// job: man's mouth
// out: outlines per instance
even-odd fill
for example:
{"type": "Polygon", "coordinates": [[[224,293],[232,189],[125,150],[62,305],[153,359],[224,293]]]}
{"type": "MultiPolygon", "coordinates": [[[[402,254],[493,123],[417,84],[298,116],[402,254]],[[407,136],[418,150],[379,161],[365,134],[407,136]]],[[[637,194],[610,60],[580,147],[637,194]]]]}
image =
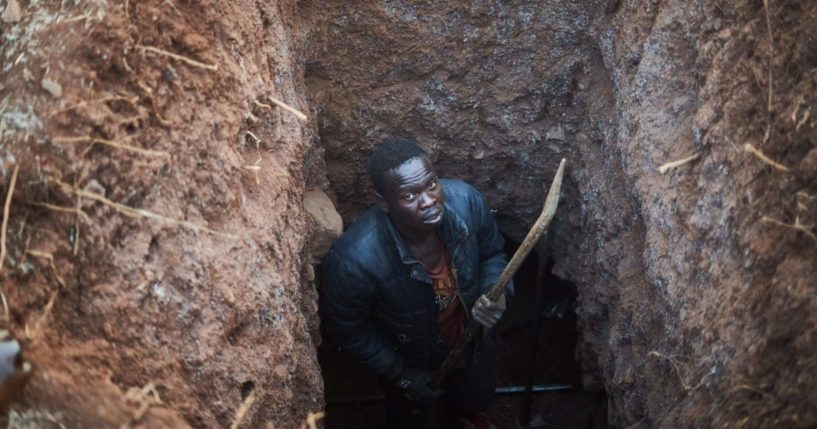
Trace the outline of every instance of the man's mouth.
{"type": "Polygon", "coordinates": [[[440,220],[443,214],[443,212],[442,208],[438,208],[427,213],[423,218],[423,222],[426,223],[435,223],[440,220]]]}

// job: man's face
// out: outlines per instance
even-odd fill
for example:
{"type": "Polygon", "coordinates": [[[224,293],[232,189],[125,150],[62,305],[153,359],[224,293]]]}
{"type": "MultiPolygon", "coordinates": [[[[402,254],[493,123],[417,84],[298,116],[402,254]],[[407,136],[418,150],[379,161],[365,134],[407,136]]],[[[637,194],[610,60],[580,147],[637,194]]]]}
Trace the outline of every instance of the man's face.
{"type": "Polygon", "coordinates": [[[400,226],[403,232],[417,232],[433,230],[442,223],[444,212],[444,197],[442,188],[435,171],[430,161],[426,156],[414,158],[389,171],[386,176],[384,193],[383,197],[385,210],[389,213],[393,221],[400,226]]]}

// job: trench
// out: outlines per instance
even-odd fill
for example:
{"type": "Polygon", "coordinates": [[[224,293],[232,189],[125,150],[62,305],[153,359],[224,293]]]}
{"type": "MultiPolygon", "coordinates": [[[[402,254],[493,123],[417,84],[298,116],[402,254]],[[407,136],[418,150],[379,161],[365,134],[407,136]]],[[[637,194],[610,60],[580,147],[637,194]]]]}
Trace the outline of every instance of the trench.
{"type": "MultiPolygon", "coordinates": [[[[364,163],[377,142],[390,135],[411,136],[428,151],[440,176],[465,180],[484,193],[506,238],[508,257],[540,211],[543,198],[561,157],[569,160],[560,205],[546,244],[530,257],[516,276],[518,294],[505,320],[497,327],[503,339],[497,384],[500,390],[490,414],[505,427],[606,427],[608,406],[598,352],[605,349],[610,317],[606,309],[615,303],[615,285],[598,279],[605,274],[585,270],[600,235],[637,235],[629,230],[607,234],[603,220],[588,214],[588,209],[609,216],[608,221],[636,231],[639,226],[615,148],[617,117],[613,78],[605,62],[601,43],[591,27],[593,20],[605,14],[604,8],[593,2],[566,4],[559,2],[492,2],[433,4],[396,2],[359,2],[352,5],[327,0],[302,3],[303,13],[323,16],[307,41],[305,79],[309,99],[317,106],[317,128],[329,191],[346,226],[374,202],[364,163]]],[[[325,335],[319,354],[326,391],[328,427],[361,427],[362,423],[382,420],[376,381],[335,349],[332,339],[325,335]]],[[[614,250],[613,260],[639,251],[637,247],[614,250]]]]}
{"type": "MultiPolygon", "coordinates": [[[[555,427],[567,429],[592,429],[608,427],[606,417],[606,397],[603,391],[587,391],[582,385],[582,370],[576,358],[578,331],[575,309],[577,295],[575,285],[550,273],[553,263],[546,253],[541,257],[535,250],[527,257],[514,277],[516,294],[508,311],[496,328],[500,341],[497,362],[496,398],[487,413],[499,428],[534,428],[555,427]]],[[[378,387],[377,379],[344,354],[331,338],[322,331],[324,340],[317,352],[325,387],[326,429],[348,429],[366,427],[382,427],[384,423],[381,394],[378,387]]],[[[431,421],[432,427],[447,427],[439,405],[431,421]]],[[[511,256],[518,247],[518,243],[506,239],[505,252],[511,256]]]]}
{"type": "MultiPolygon", "coordinates": [[[[509,243],[521,239],[540,209],[544,190],[562,157],[568,164],[560,205],[541,253],[519,274],[520,293],[542,290],[543,312],[531,298],[518,299],[500,330],[506,338],[500,387],[508,387],[491,412],[509,428],[545,424],[555,427],[817,427],[817,302],[814,298],[817,252],[817,119],[815,36],[817,3],[807,0],[753,1],[489,0],[414,1],[404,0],[296,0],[55,2],[0,0],[3,67],[0,73],[0,168],[6,188],[1,279],[10,332],[36,370],[0,422],[13,427],[298,427],[327,404],[332,427],[372,427],[380,408],[363,371],[332,351],[331,337],[320,336],[313,260],[318,254],[304,200],[317,189],[329,195],[347,226],[373,201],[364,163],[374,146],[386,136],[412,136],[428,151],[441,176],[466,180],[485,194],[509,243]],[[514,391],[529,386],[570,385],[529,396],[514,391]]],[[[322,245],[334,238],[339,226],[323,236],[322,245]]]]}

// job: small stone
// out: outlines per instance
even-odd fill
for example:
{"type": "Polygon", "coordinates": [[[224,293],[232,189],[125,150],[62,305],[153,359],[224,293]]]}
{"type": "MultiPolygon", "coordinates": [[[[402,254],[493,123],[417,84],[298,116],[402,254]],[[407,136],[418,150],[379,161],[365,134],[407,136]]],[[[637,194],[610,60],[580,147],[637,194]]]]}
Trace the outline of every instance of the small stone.
{"type": "Polygon", "coordinates": [[[336,210],[333,203],[323,191],[319,190],[314,190],[306,193],[304,197],[304,208],[310,214],[315,226],[313,235],[311,238],[311,248],[313,257],[319,258],[327,253],[333,241],[343,233],[343,223],[341,217],[336,210]]]}
{"type": "Polygon", "coordinates": [[[2,14],[2,18],[3,22],[8,23],[15,23],[19,22],[22,16],[22,12],[18,0],[8,0],[5,10],[2,14]]]}
{"type": "Polygon", "coordinates": [[[473,158],[477,160],[480,160],[484,158],[485,156],[485,151],[483,150],[479,150],[473,154],[473,158]]]}
{"type": "Polygon", "coordinates": [[[43,78],[41,82],[41,87],[55,97],[59,99],[62,95],[62,86],[58,83],[54,81],[47,78],[43,78]]]}
{"type": "Polygon", "coordinates": [[[546,134],[546,140],[556,140],[561,141],[565,140],[565,131],[561,125],[557,125],[549,130],[546,134]]]}

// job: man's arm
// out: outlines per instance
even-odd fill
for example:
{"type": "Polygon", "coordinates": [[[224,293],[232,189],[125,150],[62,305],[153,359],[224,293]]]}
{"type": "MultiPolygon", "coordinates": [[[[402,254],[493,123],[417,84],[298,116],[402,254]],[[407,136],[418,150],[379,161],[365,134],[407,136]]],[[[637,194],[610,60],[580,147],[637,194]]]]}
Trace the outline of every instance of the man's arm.
{"type": "Polygon", "coordinates": [[[320,307],[322,317],[329,335],[349,354],[361,364],[375,374],[395,378],[403,369],[402,359],[398,356],[388,342],[376,329],[369,319],[369,315],[374,293],[374,285],[369,282],[362,281],[352,274],[346,264],[334,251],[330,250],[322,262],[321,282],[322,292],[320,307]]]}

